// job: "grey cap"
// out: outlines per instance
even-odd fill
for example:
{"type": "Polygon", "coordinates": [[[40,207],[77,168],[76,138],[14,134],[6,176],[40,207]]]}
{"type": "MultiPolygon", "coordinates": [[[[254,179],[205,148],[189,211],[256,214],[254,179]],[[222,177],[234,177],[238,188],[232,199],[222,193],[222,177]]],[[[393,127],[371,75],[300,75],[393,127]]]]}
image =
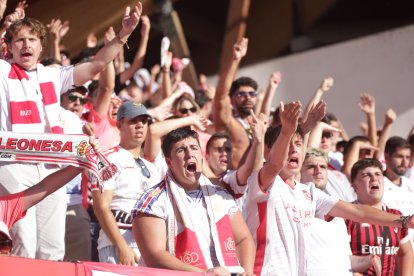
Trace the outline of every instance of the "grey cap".
{"type": "Polygon", "coordinates": [[[143,104],[139,103],[134,103],[130,101],[126,101],[128,102],[123,103],[121,107],[119,109],[117,113],[117,119],[118,121],[124,118],[130,119],[133,118],[140,116],[147,116],[151,118],[150,114],[148,113],[146,108],[143,104]]]}

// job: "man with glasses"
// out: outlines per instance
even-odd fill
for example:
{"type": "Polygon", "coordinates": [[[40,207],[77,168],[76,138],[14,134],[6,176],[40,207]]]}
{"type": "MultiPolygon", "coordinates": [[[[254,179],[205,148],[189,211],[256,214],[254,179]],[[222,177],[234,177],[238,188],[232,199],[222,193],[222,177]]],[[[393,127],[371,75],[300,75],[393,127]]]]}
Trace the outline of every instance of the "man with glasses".
{"type": "Polygon", "coordinates": [[[92,191],[93,201],[93,207],[102,229],[98,241],[99,260],[102,262],[116,263],[126,265],[136,265],[140,257],[140,253],[132,235],[131,226],[131,217],[130,213],[140,195],[147,189],[158,183],[161,179],[157,169],[149,162],[141,158],[141,148],[147,135],[148,125],[152,119],[143,105],[130,102],[125,102],[118,111],[117,116],[117,126],[120,132],[120,144],[106,152],[107,157],[109,161],[117,166],[118,171],[113,178],[104,183],[104,192],[101,194],[99,190],[92,191]]]}
{"type": "Polygon", "coordinates": [[[213,117],[214,125],[217,131],[224,130],[228,133],[233,144],[233,157],[231,167],[234,169],[238,168],[240,162],[252,139],[252,133],[248,125],[252,120],[251,114],[254,110],[257,100],[257,90],[258,86],[256,81],[248,77],[241,77],[233,82],[233,78],[236,73],[239,64],[241,60],[246,54],[248,40],[245,38],[235,44],[233,48],[233,54],[232,59],[221,75],[216,89],[216,93],[213,100],[213,117]]]}

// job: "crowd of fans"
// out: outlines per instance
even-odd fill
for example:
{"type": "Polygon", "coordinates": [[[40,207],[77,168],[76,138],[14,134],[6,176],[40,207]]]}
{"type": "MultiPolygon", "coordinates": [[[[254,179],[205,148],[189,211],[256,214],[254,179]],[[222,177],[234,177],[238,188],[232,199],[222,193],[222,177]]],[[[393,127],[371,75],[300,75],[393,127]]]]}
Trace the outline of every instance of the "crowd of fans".
{"type": "MultiPolygon", "coordinates": [[[[273,98],[282,79],[280,72],[270,72],[269,80],[262,92],[254,79],[246,76],[236,78],[238,67],[248,50],[248,40],[244,38],[234,44],[231,58],[220,75],[216,87],[209,85],[205,76],[200,76],[198,87],[190,87],[181,77],[189,61],[173,55],[168,49],[168,37],[163,40],[160,63],[147,70],[143,67],[151,25],[148,17],[142,14],[142,4],[125,9],[120,32],[108,27],[101,45],[93,33],[86,38],[86,48],[72,59],[60,41],[70,30],[70,23],[56,18],[46,25],[25,15],[26,2],[22,1],[2,22],[2,49],[0,63],[0,131],[22,133],[88,134],[96,151],[100,150],[117,169],[115,175],[103,183],[103,191],[91,187],[90,178],[78,168],[47,163],[0,162],[0,254],[40,259],[72,261],[94,261],[224,275],[232,273],[243,275],[414,275],[413,241],[414,237],[414,136],[412,129],[408,137],[389,136],[396,114],[391,108],[386,112],[384,125],[377,128],[374,96],[361,93],[359,107],[368,120],[361,125],[362,134],[351,136],[322,99],[335,83],[332,77],[325,78],[306,106],[299,100],[272,107],[273,98]],[[124,61],[124,47],[129,37],[141,21],[141,26],[137,52],[131,64],[124,61]]],[[[4,13],[7,1],[0,0],[0,17],[4,13]]]]}

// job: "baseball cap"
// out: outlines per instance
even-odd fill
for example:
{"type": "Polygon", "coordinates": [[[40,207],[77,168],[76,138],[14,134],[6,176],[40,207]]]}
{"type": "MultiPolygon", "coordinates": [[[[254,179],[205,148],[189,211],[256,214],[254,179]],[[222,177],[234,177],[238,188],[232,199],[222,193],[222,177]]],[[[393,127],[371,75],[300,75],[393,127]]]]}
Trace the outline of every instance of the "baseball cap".
{"type": "Polygon", "coordinates": [[[11,240],[11,238],[8,227],[3,221],[0,221],[0,232],[6,235],[8,238],[9,239],[11,240]]]}
{"type": "Polygon", "coordinates": [[[130,101],[126,101],[128,102],[123,103],[121,107],[119,109],[117,113],[117,119],[118,121],[124,118],[130,119],[133,118],[140,116],[147,116],[151,118],[151,117],[144,105],[140,103],[135,103],[130,101]]]}

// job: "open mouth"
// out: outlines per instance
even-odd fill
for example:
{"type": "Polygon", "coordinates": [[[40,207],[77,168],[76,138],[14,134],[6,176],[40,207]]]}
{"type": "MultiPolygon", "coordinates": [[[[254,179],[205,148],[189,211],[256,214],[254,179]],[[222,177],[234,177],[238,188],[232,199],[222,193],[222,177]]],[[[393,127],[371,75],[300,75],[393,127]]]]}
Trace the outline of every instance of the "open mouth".
{"type": "Polygon", "coordinates": [[[369,188],[374,191],[378,191],[380,187],[378,186],[380,185],[374,184],[369,188]]]}
{"type": "Polygon", "coordinates": [[[295,166],[294,167],[298,166],[299,162],[299,159],[295,157],[293,157],[288,160],[288,164],[291,166],[295,166]]]}
{"type": "Polygon", "coordinates": [[[30,57],[33,55],[30,53],[24,53],[20,56],[25,57],[30,57]]]}
{"type": "Polygon", "coordinates": [[[197,167],[195,163],[189,163],[188,165],[187,163],[186,170],[191,173],[195,173],[197,169],[197,167]]]}

